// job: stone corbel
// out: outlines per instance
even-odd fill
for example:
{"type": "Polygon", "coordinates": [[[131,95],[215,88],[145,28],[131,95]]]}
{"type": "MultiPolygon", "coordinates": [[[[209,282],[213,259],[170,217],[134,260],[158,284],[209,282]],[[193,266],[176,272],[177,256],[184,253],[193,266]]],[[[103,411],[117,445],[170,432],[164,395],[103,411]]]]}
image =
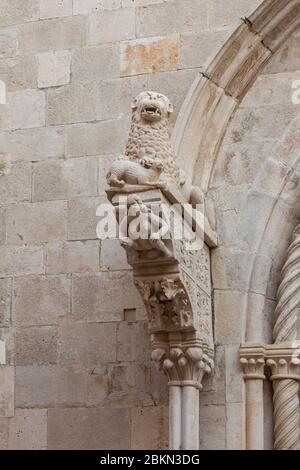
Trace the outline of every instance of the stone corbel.
{"type": "MultiPolygon", "coordinates": [[[[141,241],[132,239],[130,223],[135,220],[129,216],[124,225],[123,216],[130,213],[130,208],[134,205],[149,215],[156,217],[162,205],[169,208],[175,203],[178,208],[183,207],[184,198],[174,190],[163,191],[159,189],[144,188],[137,193],[117,194],[113,191],[108,191],[108,196],[114,206],[119,226],[125,236],[121,243],[126,250],[129,263],[132,267],[135,284],[144,302],[146,308],[152,347],[152,357],[167,376],[170,394],[170,449],[199,449],[199,391],[202,387],[202,380],[205,374],[210,374],[214,366],[214,348],[212,322],[211,297],[210,262],[209,246],[215,246],[215,235],[202,214],[197,213],[193,208],[186,220],[181,220],[183,216],[180,210],[176,217],[189,233],[197,234],[193,244],[174,236],[174,227],[169,226],[169,237],[156,238],[141,241]]],[[[164,224],[157,220],[157,227],[162,228],[164,224]]]]}

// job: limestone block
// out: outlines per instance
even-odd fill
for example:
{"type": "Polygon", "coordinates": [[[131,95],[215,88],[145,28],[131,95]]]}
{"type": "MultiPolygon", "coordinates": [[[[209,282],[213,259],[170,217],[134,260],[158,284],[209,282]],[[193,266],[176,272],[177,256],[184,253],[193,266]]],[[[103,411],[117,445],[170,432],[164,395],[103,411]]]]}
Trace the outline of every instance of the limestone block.
{"type": "Polygon", "coordinates": [[[5,365],[6,363],[6,346],[4,341],[2,340],[0,340],[0,365],[5,365]]]}
{"type": "Polygon", "coordinates": [[[8,92],[12,92],[17,91],[23,89],[32,89],[37,88],[37,61],[35,56],[21,56],[23,57],[16,56],[18,57],[11,58],[4,60],[0,60],[0,73],[1,79],[5,82],[6,86],[8,92]]]}
{"type": "Polygon", "coordinates": [[[57,362],[57,326],[40,326],[38,327],[24,327],[16,329],[15,342],[15,361],[16,365],[31,365],[54,364],[57,362]]]}
{"type": "Polygon", "coordinates": [[[69,199],[81,197],[97,196],[97,179],[98,161],[94,158],[75,158],[77,159],[59,160],[54,160],[36,163],[33,166],[33,192],[32,197],[33,201],[42,201],[58,199],[69,199]]]}
{"type": "Polygon", "coordinates": [[[59,341],[59,362],[63,368],[77,372],[82,371],[91,371],[99,364],[116,361],[116,323],[109,323],[101,324],[81,322],[63,322],[60,328],[59,341]]]}
{"type": "Polygon", "coordinates": [[[253,11],[261,4],[261,0],[253,0],[246,2],[243,0],[228,0],[225,7],[223,0],[213,0],[209,2],[209,8],[208,23],[210,29],[221,29],[230,26],[239,22],[241,17],[245,17],[249,15],[253,11]]]}
{"type": "Polygon", "coordinates": [[[124,309],[133,308],[143,308],[142,302],[134,284],[132,279],[131,272],[104,272],[93,274],[77,274],[73,275],[73,298],[72,302],[73,308],[73,314],[76,319],[85,319],[90,322],[98,322],[119,321],[124,318],[124,309]]]}
{"type": "Polygon", "coordinates": [[[207,405],[205,406],[200,406],[200,450],[224,450],[226,447],[226,414],[224,405],[207,405]]]}
{"type": "Polygon", "coordinates": [[[15,373],[15,369],[13,366],[3,365],[0,368],[0,417],[10,417],[14,415],[14,407],[15,373]]]}
{"type": "Polygon", "coordinates": [[[121,57],[121,76],[126,76],[168,71],[180,69],[179,58],[179,47],[180,49],[179,35],[174,34],[166,37],[145,38],[133,40],[128,42],[122,42],[120,47],[121,57]]]}
{"type": "Polygon", "coordinates": [[[42,247],[18,247],[2,246],[0,249],[1,262],[0,269],[0,276],[4,277],[13,276],[18,276],[34,274],[43,274],[44,270],[44,266],[43,253],[42,247]]]}
{"type": "Polygon", "coordinates": [[[179,32],[198,31],[203,29],[207,29],[208,2],[199,2],[199,0],[186,0],[183,2],[180,0],[176,0],[173,2],[166,2],[158,4],[150,5],[146,7],[141,7],[136,9],[136,19],[137,37],[158,36],[172,34],[175,32],[179,32]]]}
{"type": "Polygon", "coordinates": [[[87,406],[105,406],[106,400],[109,393],[110,384],[108,382],[108,373],[106,364],[98,364],[92,371],[88,376],[87,387],[87,406]]]}
{"type": "Polygon", "coordinates": [[[233,31],[225,29],[227,30],[215,31],[206,31],[194,33],[185,33],[180,36],[180,64],[182,68],[189,68],[200,67],[205,70],[205,66],[210,64],[227,39],[228,39],[232,32],[233,31]]]}
{"type": "Polygon", "coordinates": [[[77,406],[84,405],[86,400],[86,376],[80,373],[76,374],[72,372],[55,365],[41,365],[39,366],[34,365],[30,366],[16,366],[16,407],[27,408],[35,408],[33,407],[43,408],[59,406],[77,406]]]}
{"type": "Polygon", "coordinates": [[[106,187],[107,189],[107,181],[106,176],[108,173],[114,160],[117,158],[117,155],[107,155],[109,156],[104,156],[99,158],[98,163],[98,191],[100,195],[104,196],[105,192],[106,187]]]}
{"type": "Polygon", "coordinates": [[[156,406],[158,407],[133,408],[131,411],[131,449],[136,450],[141,450],[145,449],[154,450],[162,450],[168,448],[168,407],[156,406]],[[148,432],[144,432],[146,428],[148,432]]]}
{"type": "Polygon", "coordinates": [[[93,450],[110,449],[130,449],[130,415],[129,410],[124,409],[86,408],[65,408],[67,409],[48,410],[48,448],[58,450],[72,450],[89,449],[93,450]]]}
{"type": "Polygon", "coordinates": [[[17,24],[20,23],[37,20],[39,16],[39,0],[1,0],[0,5],[1,16],[0,21],[0,26],[17,24]]]}
{"type": "Polygon", "coordinates": [[[97,93],[99,84],[95,81],[72,84],[61,88],[50,89],[48,92],[48,97],[47,120],[48,125],[66,124],[80,122],[87,122],[96,120],[97,114],[96,104],[97,102],[97,93]]]}
{"type": "Polygon", "coordinates": [[[100,241],[96,240],[90,240],[86,241],[62,242],[59,241],[47,244],[45,247],[45,269],[48,274],[70,273],[83,272],[94,272],[99,271],[100,251],[100,241]]]}
{"type": "Polygon", "coordinates": [[[120,71],[119,60],[119,49],[117,45],[109,44],[105,44],[107,45],[81,48],[75,51],[73,56],[72,71],[72,81],[98,80],[102,80],[115,78],[119,77],[120,71]]]}
{"type": "Polygon", "coordinates": [[[2,204],[9,203],[30,201],[31,197],[31,164],[25,163],[11,165],[10,170],[4,177],[1,177],[0,192],[0,199],[2,204]]]}
{"type": "Polygon", "coordinates": [[[72,48],[81,47],[85,45],[86,40],[87,22],[87,18],[83,16],[73,16],[75,17],[60,18],[28,23],[18,26],[18,41],[20,52],[25,53],[35,53],[53,50],[66,50],[72,48]]]}
{"type": "MultiPolygon", "coordinates": [[[[115,10],[121,7],[121,0],[73,0],[73,14],[88,14],[102,10],[115,10]]],[[[122,6],[126,7],[130,5],[123,5],[122,6]]]]}
{"type": "Polygon", "coordinates": [[[102,0],[73,0],[73,14],[75,15],[88,14],[98,11],[102,9],[102,0]]]}
{"type": "Polygon", "coordinates": [[[2,349],[4,349],[5,355],[3,363],[3,365],[14,365],[15,361],[14,359],[15,353],[15,339],[14,334],[15,332],[13,327],[9,326],[8,327],[0,328],[0,333],[1,339],[4,344],[4,347],[2,344],[2,349]]]}
{"type": "Polygon", "coordinates": [[[239,352],[240,344],[235,345],[225,346],[225,356],[226,378],[226,403],[230,403],[243,402],[244,398],[244,380],[241,371],[239,352]]]}
{"type": "Polygon", "coordinates": [[[58,86],[70,83],[71,55],[69,51],[52,51],[50,52],[46,52],[38,55],[38,88],[44,88],[58,86]]]}
{"type": "Polygon", "coordinates": [[[203,383],[203,389],[199,397],[201,406],[202,405],[221,404],[225,404],[226,400],[225,390],[226,390],[225,376],[226,372],[225,367],[225,350],[223,346],[217,344],[215,350],[215,356],[214,361],[215,365],[213,373],[209,375],[204,376],[203,383]]]}
{"type": "Polygon", "coordinates": [[[6,229],[6,217],[5,208],[0,207],[0,243],[1,245],[5,243],[6,229]]]}
{"type": "Polygon", "coordinates": [[[67,16],[71,16],[72,14],[72,0],[40,0],[40,17],[41,19],[57,17],[67,16]]]}
{"type": "Polygon", "coordinates": [[[121,248],[119,240],[115,239],[106,239],[101,242],[101,249],[100,264],[102,270],[127,270],[131,269],[127,261],[126,252],[121,248]]]}
{"type": "Polygon", "coordinates": [[[247,318],[249,318],[247,326],[247,334],[246,341],[251,342],[265,342],[264,319],[264,315],[266,300],[265,296],[260,294],[250,293],[248,297],[247,312],[247,318]]]}
{"type": "Polygon", "coordinates": [[[55,325],[60,317],[68,314],[70,306],[69,304],[70,284],[69,280],[64,276],[29,276],[15,279],[14,290],[13,318],[17,325],[31,326],[32,325],[55,325]]]}
{"type": "Polygon", "coordinates": [[[84,198],[76,199],[69,201],[68,208],[68,240],[78,240],[97,239],[96,228],[98,220],[96,216],[96,212],[97,208],[102,201],[99,197],[95,198],[84,198]]]}
{"type": "MultiPolygon", "coordinates": [[[[17,53],[17,45],[18,47],[16,30],[12,28],[5,28],[7,29],[2,29],[0,33],[0,58],[3,59],[7,59],[15,57],[17,53]]],[[[1,79],[3,80],[2,76],[1,79]]]]}
{"type": "Polygon", "coordinates": [[[228,133],[228,142],[237,142],[243,140],[244,144],[261,141],[265,139],[277,139],[282,132],[282,129],[286,128],[297,114],[297,106],[292,106],[289,104],[281,104],[279,105],[275,105],[261,106],[254,109],[252,108],[240,108],[240,109],[230,127],[228,133]]]}
{"type": "Polygon", "coordinates": [[[146,322],[122,322],[118,324],[117,335],[117,361],[124,361],[128,362],[135,361],[142,363],[150,362],[151,358],[151,351],[148,327],[146,322]]]}
{"type": "Polygon", "coordinates": [[[109,43],[135,38],[135,10],[131,8],[123,8],[125,9],[114,10],[112,11],[108,10],[92,13],[89,18],[89,44],[94,44],[109,43]]]}
{"type": "Polygon", "coordinates": [[[111,80],[102,82],[99,92],[98,99],[97,117],[99,120],[116,119],[125,119],[129,124],[131,117],[131,105],[135,97],[142,91],[147,90],[147,78],[143,76],[139,76],[137,77],[124,78],[117,80],[111,80]]]}
{"type": "Polygon", "coordinates": [[[213,251],[212,256],[212,264],[213,286],[217,289],[247,290],[251,274],[250,266],[253,264],[254,256],[246,251],[236,250],[220,247],[213,251]]]}
{"type": "Polygon", "coordinates": [[[269,74],[264,74],[259,76],[255,84],[245,96],[242,102],[242,106],[255,108],[259,106],[276,105],[291,103],[291,85],[294,80],[300,80],[300,71],[294,71],[292,72],[269,74]]]}
{"type": "Polygon", "coordinates": [[[8,446],[8,428],[9,418],[1,418],[0,416],[0,450],[7,450],[8,446]]]}
{"type": "Polygon", "coordinates": [[[129,7],[136,7],[145,6],[162,3],[167,2],[171,2],[175,0],[121,0],[122,2],[122,7],[126,8],[129,7]]]}
{"type": "Polygon", "coordinates": [[[50,201],[49,202],[33,203],[28,204],[24,203],[16,205],[10,205],[7,210],[7,239],[9,243],[18,245],[26,243],[30,243],[34,244],[62,239],[66,239],[67,231],[67,206],[65,201],[50,201]]]}
{"type": "Polygon", "coordinates": [[[246,298],[245,294],[238,292],[230,291],[214,290],[214,300],[216,317],[215,318],[215,335],[217,343],[226,344],[230,344],[239,343],[241,335],[243,304],[245,302],[246,298]]]}
{"type": "Polygon", "coordinates": [[[127,139],[125,123],[120,120],[111,120],[113,121],[72,126],[68,126],[66,130],[66,155],[72,157],[87,155],[109,155],[122,152],[127,139]]]}
{"type": "Polygon", "coordinates": [[[45,95],[43,91],[33,90],[28,90],[24,91],[19,91],[9,94],[9,124],[11,129],[20,129],[25,128],[40,127],[45,125],[45,95]]]}
{"type": "MultiPolygon", "coordinates": [[[[245,431],[244,433],[245,425],[245,403],[227,403],[226,406],[226,450],[245,450],[245,431]]],[[[273,434],[273,429],[270,433],[273,434]]]]}
{"type": "Polygon", "coordinates": [[[9,421],[9,429],[8,450],[46,450],[47,446],[47,410],[39,409],[26,410],[24,409],[16,409],[15,416],[9,421]]]}
{"type": "Polygon", "coordinates": [[[50,128],[43,127],[43,128],[28,129],[15,131],[8,133],[0,132],[0,144],[1,148],[5,148],[10,155],[12,163],[16,161],[34,161],[43,160],[49,158],[58,158],[64,156],[64,137],[62,129],[52,127],[50,128]]]}

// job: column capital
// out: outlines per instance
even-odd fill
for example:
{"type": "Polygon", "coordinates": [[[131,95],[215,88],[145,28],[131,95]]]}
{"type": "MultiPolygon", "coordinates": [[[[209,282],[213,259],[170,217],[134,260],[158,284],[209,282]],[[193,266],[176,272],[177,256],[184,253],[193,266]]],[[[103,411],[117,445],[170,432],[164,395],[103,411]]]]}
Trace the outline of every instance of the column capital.
{"type": "Polygon", "coordinates": [[[265,346],[260,344],[247,344],[241,346],[240,351],[240,361],[243,371],[243,375],[245,380],[254,379],[260,379],[264,380],[265,378],[264,370],[265,366],[265,346]]]}
{"type": "Polygon", "coordinates": [[[272,374],[270,378],[271,381],[277,380],[290,379],[300,381],[300,349],[298,344],[288,343],[283,343],[281,344],[274,344],[266,347],[266,352],[267,364],[270,368],[272,374]]]}

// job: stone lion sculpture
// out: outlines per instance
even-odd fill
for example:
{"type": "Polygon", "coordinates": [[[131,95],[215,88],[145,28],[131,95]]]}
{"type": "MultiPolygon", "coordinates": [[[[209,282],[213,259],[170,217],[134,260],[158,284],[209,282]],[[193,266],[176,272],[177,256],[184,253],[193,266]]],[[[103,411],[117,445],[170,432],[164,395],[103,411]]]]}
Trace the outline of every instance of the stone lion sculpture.
{"type": "Polygon", "coordinates": [[[112,165],[110,170],[107,175],[107,181],[110,187],[124,187],[127,185],[145,185],[165,189],[174,184],[180,189],[187,199],[194,207],[203,201],[203,195],[200,189],[194,186],[190,187],[184,186],[185,182],[185,178],[184,173],[177,164],[174,150],[172,146],[169,131],[169,120],[170,116],[173,111],[173,106],[169,99],[164,95],[153,91],[142,91],[134,100],[132,104],[132,115],[131,126],[127,143],[124,155],[119,157],[112,165]]]}
{"type": "Polygon", "coordinates": [[[159,93],[151,91],[141,92],[134,100],[132,106],[132,120],[128,140],[125,151],[125,155],[114,162],[107,176],[107,181],[110,186],[122,186],[125,184],[155,184],[159,183],[163,184],[172,183],[179,185],[183,183],[182,174],[176,162],[174,152],[171,145],[169,130],[169,118],[173,110],[173,106],[167,97],[159,93]],[[129,162],[136,162],[138,166],[130,164],[129,162]],[[124,164],[124,159],[128,161],[127,165],[124,164]]]}

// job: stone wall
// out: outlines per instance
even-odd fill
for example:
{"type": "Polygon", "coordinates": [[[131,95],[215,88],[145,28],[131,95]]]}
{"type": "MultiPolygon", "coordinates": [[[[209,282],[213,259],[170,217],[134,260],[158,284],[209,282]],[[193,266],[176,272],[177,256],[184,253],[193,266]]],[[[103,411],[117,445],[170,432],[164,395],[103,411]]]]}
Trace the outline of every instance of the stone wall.
{"type": "MultiPolygon", "coordinates": [[[[196,74],[202,71],[237,26],[241,17],[246,15],[260,4],[259,0],[9,0],[0,0],[0,77],[7,85],[7,105],[0,105],[0,160],[11,161],[11,172],[0,178],[0,337],[6,343],[7,363],[0,366],[0,449],[166,448],[167,444],[167,393],[166,380],[151,363],[144,308],[134,286],[124,254],[116,241],[99,242],[96,236],[96,208],[104,198],[105,173],[111,161],[123,152],[130,119],[131,98],[144,89],[155,89],[167,95],[175,103],[174,123],[181,105],[196,74]]],[[[297,34],[271,64],[243,105],[224,145],[225,180],[216,173],[214,199],[220,194],[217,215],[218,229],[221,235],[221,247],[216,251],[215,264],[224,259],[223,244],[230,246],[244,193],[256,167],[272,148],[268,134],[272,129],[271,140],[278,138],[275,132],[281,125],[267,120],[271,104],[275,119],[279,112],[285,121],[292,117],[293,112],[290,104],[272,95],[265,104],[265,90],[277,83],[285,89],[288,61],[298,69],[297,34]],[[244,134],[252,123],[256,122],[261,139],[258,152],[255,142],[249,147],[244,134]]],[[[233,284],[226,286],[215,276],[215,306],[222,304],[223,314],[216,317],[217,366],[214,378],[206,383],[201,399],[201,448],[230,448],[240,446],[241,377],[237,370],[237,346],[240,341],[240,331],[234,326],[240,319],[226,316],[237,311],[244,293],[233,284]]]]}

